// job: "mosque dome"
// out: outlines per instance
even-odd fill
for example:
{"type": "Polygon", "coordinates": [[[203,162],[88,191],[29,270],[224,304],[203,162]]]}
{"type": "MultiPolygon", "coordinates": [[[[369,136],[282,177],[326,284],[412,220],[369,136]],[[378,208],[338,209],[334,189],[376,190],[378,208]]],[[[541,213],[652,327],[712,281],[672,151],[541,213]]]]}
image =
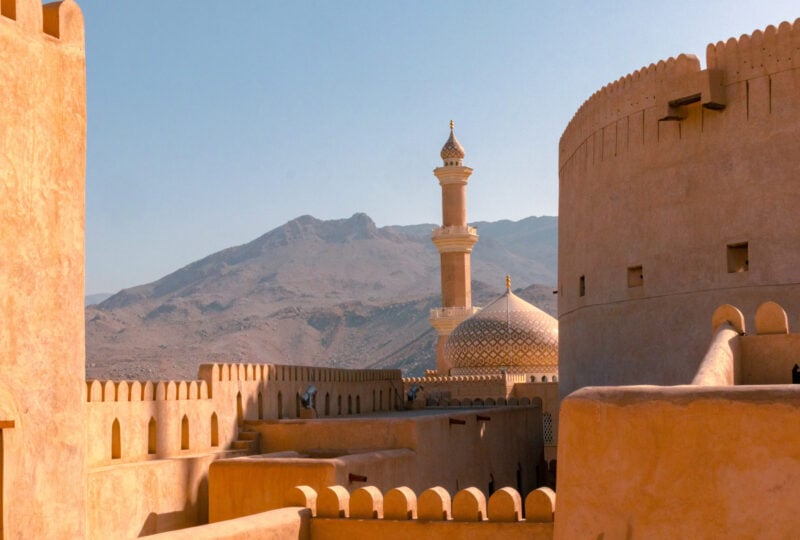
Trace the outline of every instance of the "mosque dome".
{"type": "Polygon", "coordinates": [[[558,363],[558,320],[511,293],[510,283],[504,294],[456,327],[445,343],[443,352],[446,362],[453,367],[453,371],[463,373],[487,373],[505,368],[509,373],[557,371],[558,363]]]}
{"type": "Polygon", "coordinates": [[[453,159],[462,160],[465,156],[465,151],[463,147],[454,135],[454,124],[451,119],[450,126],[450,135],[443,147],[440,154],[443,160],[453,159]]]}

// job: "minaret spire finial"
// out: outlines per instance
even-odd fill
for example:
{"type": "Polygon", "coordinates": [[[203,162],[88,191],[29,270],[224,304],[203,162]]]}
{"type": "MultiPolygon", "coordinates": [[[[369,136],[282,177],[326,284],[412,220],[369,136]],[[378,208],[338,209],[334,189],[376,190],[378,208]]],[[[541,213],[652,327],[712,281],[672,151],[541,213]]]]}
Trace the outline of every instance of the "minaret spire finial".
{"type": "Polygon", "coordinates": [[[511,289],[511,280],[510,275],[506,275],[506,287],[509,292],[511,289]]]}
{"type": "Polygon", "coordinates": [[[451,118],[450,123],[450,130],[452,131],[454,128],[454,122],[451,118]]]}

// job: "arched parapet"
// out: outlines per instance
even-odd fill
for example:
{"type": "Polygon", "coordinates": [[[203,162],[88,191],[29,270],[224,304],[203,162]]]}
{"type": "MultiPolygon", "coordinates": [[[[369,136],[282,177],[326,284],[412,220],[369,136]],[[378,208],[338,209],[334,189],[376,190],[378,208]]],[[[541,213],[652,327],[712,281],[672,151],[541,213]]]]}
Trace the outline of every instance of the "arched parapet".
{"type": "Polygon", "coordinates": [[[178,381],[176,384],[176,400],[187,400],[189,397],[188,389],[188,385],[186,381],[178,381]]]}
{"type": "Polygon", "coordinates": [[[350,501],[350,517],[362,519],[383,519],[383,496],[380,490],[374,486],[365,486],[357,489],[351,494],[350,501]]]}
{"type": "Polygon", "coordinates": [[[191,400],[195,400],[199,399],[199,390],[198,381],[188,381],[187,389],[188,399],[191,400]]]}
{"type": "Polygon", "coordinates": [[[420,520],[439,521],[448,521],[451,517],[451,509],[452,507],[450,494],[446,489],[440,486],[435,486],[424,491],[418,498],[418,517],[420,520]]]}
{"type": "Polygon", "coordinates": [[[318,494],[317,501],[317,511],[318,517],[325,518],[342,518],[349,517],[349,509],[350,495],[345,487],[338,485],[324,487],[318,494]]]}
{"type": "Polygon", "coordinates": [[[541,487],[529,493],[525,500],[525,511],[526,521],[533,522],[553,522],[556,505],[556,493],[551,489],[547,487],[541,487]]]}
{"type": "Polygon", "coordinates": [[[453,520],[458,521],[472,522],[476,521],[478,522],[486,520],[486,498],[482,491],[475,487],[469,487],[458,491],[452,501],[452,512],[453,520]]]}
{"type": "Polygon", "coordinates": [[[119,381],[114,383],[115,385],[115,392],[116,396],[115,401],[122,402],[126,402],[130,401],[130,390],[128,381],[119,381]]]}
{"type": "Polygon", "coordinates": [[[384,518],[394,520],[411,520],[417,518],[417,497],[413,490],[406,486],[401,486],[389,490],[385,495],[383,504],[384,506],[384,518]]]}
{"type": "Polygon", "coordinates": [[[156,385],[151,381],[146,381],[142,386],[142,401],[156,401],[156,385]]]}
{"type": "Polygon", "coordinates": [[[743,313],[737,308],[729,304],[725,304],[718,307],[714,312],[712,316],[712,334],[715,334],[719,326],[725,323],[729,324],[741,335],[745,334],[745,323],[743,313]]]}
{"type": "MultiPolygon", "coordinates": [[[[522,406],[530,406],[531,402],[530,398],[526,397],[523,397],[519,399],[519,405],[522,406]]],[[[539,404],[541,405],[541,398],[539,404]]]]}
{"type": "Polygon", "coordinates": [[[210,399],[209,385],[204,379],[197,384],[198,399],[210,399]]]}
{"type": "Polygon", "coordinates": [[[559,169],[575,154],[580,146],[595,133],[607,126],[615,124],[617,120],[654,106],[661,82],[670,79],[677,79],[700,71],[700,62],[695,56],[682,54],[677,57],[673,57],[639,69],[604,86],[589,97],[579,108],[567,126],[560,140],[559,147],[559,169]]]}
{"type": "Polygon", "coordinates": [[[503,522],[517,522],[521,520],[522,514],[522,500],[520,494],[516,489],[509,487],[505,487],[498,490],[491,495],[488,502],[488,517],[490,521],[503,522]]]}
{"type": "Polygon", "coordinates": [[[63,42],[74,44],[83,47],[84,41],[84,28],[83,17],[80,9],[74,0],[62,0],[64,1],[47,4],[40,7],[42,14],[42,27],[45,33],[59,39],[63,42]]]}
{"type": "Polygon", "coordinates": [[[158,381],[155,385],[155,401],[163,401],[167,400],[167,381],[158,381]]]}
{"type": "Polygon", "coordinates": [[[116,385],[114,381],[108,380],[103,383],[103,401],[107,402],[111,402],[116,401],[116,385]]]}
{"type": "Polygon", "coordinates": [[[784,21],[777,27],[770,25],[764,31],[758,30],[749,35],[745,35],[708,45],[706,51],[707,68],[724,71],[726,83],[731,84],[762,75],[781,71],[790,66],[796,68],[800,67],[800,62],[797,58],[796,51],[800,42],[800,19],[796,19],[793,24],[784,21]]]}
{"type": "Polygon", "coordinates": [[[757,309],[755,317],[756,334],[760,335],[777,334],[789,334],[788,318],[785,310],[778,304],[772,301],[768,301],[760,305],[757,309]]]}
{"type": "Polygon", "coordinates": [[[15,20],[17,24],[26,30],[31,33],[41,33],[43,30],[43,8],[41,0],[16,0],[13,5],[9,6],[4,2],[3,11],[5,17],[15,20]]]}
{"type": "Polygon", "coordinates": [[[138,381],[131,381],[130,386],[129,393],[130,401],[135,402],[142,401],[143,397],[142,388],[142,382],[138,381]]]}
{"type": "Polygon", "coordinates": [[[97,380],[91,380],[86,382],[87,390],[87,402],[99,402],[103,401],[103,386],[101,382],[97,380]]]}
{"type": "Polygon", "coordinates": [[[169,401],[173,401],[177,400],[178,393],[177,392],[177,385],[175,381],[167,381],[165,387],[166,393],[166,397],[165,399],[169,401]]]}
{"type": "Polygon", "coordinates": [[[312,516],[317,516],[317,504],[318,494],[314,489],[306,485],[299,485],[290,489],[285,498],[284,505],[287,506],[304,507],[310,509],[312,516]]]}

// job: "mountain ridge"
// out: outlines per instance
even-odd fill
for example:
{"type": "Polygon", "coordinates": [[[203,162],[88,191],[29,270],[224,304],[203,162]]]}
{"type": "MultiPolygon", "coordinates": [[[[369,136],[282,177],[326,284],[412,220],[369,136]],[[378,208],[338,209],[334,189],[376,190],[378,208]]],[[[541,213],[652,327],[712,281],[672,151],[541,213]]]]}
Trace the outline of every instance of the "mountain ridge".
{"type": "MultiPolygon", "coordinates": [[[[87,349],[87,376],[105,378],[194,378],[197,364],[212,361],[268,362],[359,367],[396,359],[399,367],[416,372],[431,368],[432,351],[410,347],[431,329],[426,319],[429,309],[439,304],[439,263],[428,224],[378,227],[367,214],[357,213],[349,218],[323,221],[305,214],[246,243],[213,253],[150,283],[125,289],[98,304],[86,307],[87,349]]],[[[557,218],[545,216],[512,222],[479,222],[481,238],[472,253],[475,298],[502,292],[504,273],[511,273],[517,283],[554,282],[557,218]],[[528,252],[539,257],[519,255],[518,251],[528,252]],[[533,241],[534,247],[517,245],[533,241]]]]}

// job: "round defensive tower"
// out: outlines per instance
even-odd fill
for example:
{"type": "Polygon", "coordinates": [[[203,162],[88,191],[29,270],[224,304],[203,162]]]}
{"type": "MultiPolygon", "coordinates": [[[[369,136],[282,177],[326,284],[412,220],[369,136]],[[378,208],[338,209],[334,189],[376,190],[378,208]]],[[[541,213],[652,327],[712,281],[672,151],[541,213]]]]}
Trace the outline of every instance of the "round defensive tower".
{"type": "Polygon", "coordinates": [[[559,149],[559,274],[560,386],[562,396],[582,386],[641,384],[689,384],[710,340],[709,318],[715,307],[728,302],[752,315],[763,301],[778,300],[789,312],[800,313],[800,53],[800,23],[796,22],[707,46],[707,68],[702,71],[697,58],[683,55],[642,69],[599,90],[579,109],[561,137],[559,149]]]}

